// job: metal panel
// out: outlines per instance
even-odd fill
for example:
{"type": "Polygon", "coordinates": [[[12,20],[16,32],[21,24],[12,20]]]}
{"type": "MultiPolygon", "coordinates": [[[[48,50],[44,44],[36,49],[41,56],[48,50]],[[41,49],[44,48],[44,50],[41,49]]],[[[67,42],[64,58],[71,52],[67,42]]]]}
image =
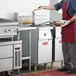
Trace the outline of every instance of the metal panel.
{"type": "Polygon", "coordinates": [[[32,34],[31,41],[31,62],[35,64],[39,63],[38,62],[38,36],[39,38],[38,30],[35,30],[31,31],[31,36],[32,34]]]}
{"type": "Polygon", "coordinates": [[[29,48],[28,50],[29,46],[28,47],[29,43],[28,45],[28,38],[29,40],[28,35],[28,31],[21,31],[20,34],[20,38],[22,41],[22,57],[27,57],[29,54],[29,50],[28,52],[29,48]]]}
{"type": "Polygon", "coordinates": [[[51,30],[50,29],[48,30],[39,30],[39,40],[52,39],[51,30]]]}
{"type": "Polygon", "coordinates": [[[39,40],[38,43],[38,64],[51,62],[52,60],[52,40],[39,40]]]}
{"type": "Polygon", "coordinates": [[[12,45],[7,45],[5,46],[0,46],[0,58],[4,58],[13,57],[13,49],[12,45]]]}
{"type": "Polygon", "coordinates": [[[10,36],[15,35],[17,35],[17,26],[6,26],[4,27],[0,27],[0,36],[2,37],[10,35],[10,36]]]}
{"type": "Polygon", "coordinates": [[[14,47],[14,69],[18,69],[22,67],[22,45],[20,44],[15,44],[14,47]]]}
{"type": "Polygon", "coordinates": [[[63,57],[62,46],[62,42],[60,38],[59,39],[55,39],[55,61],[63,61],[63,57]]]}
{"type": "Polygon", "coordinates": [[[61,27],[56,27],[56,38],[61,38],[61,27]]]}
{"type": "Polygon", "coordinates": [[[31,54],[33,55],[31,55],[32,63],[37,64],[47,63],[52,61],[52,43],[51,30],[53,28],[45,27],[46,28],[42,27],[38,27],[38,29],[33,32],[32,33],[32,43],[31,41],[32,45],[32,50],[31,54]],[[44,33],[46,33],[46,36],[48,36],[48,37],[44,37],[44,33]],[[41,39],[39,39],[40,36],[41,39]],[[49,36],[49,35],[50,35],[51,36],[49,36]],[[46,44],[47,44],[47,45],[46,46],[46,44]]]}
{"type": "Polygon", "coordinates": [[[14,69],[13,68],[13,58],[9,58],[5,59],[0,59],[0,73],[2,71],[6,71],[14,69]]]}

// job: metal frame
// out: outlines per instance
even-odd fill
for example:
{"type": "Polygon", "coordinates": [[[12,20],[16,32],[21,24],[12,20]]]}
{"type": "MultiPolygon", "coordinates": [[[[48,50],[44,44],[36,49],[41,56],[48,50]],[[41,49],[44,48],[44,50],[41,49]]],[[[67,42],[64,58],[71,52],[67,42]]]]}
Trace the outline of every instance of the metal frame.
{"type": "Polygon", "coordinates": [[[33,30],[37,28],[35,27],[18,27],[21,29],[18,29],[18,36],[17,37],[19,41],[20,39],[20,32],[23,31],[28,31],[29,33],[29,46],[28,50],[29,48],[28,52],[29,50],[29,55],[26,57],[22,57],[22,60],[27,60],[28,58],[29,62],[28,64],[29,66],[29,71],[31,71],[31,30],[33,30]]]}
{"type": "MultiPolygon", "coordinates": [[[[27,57],[22,57],[22,60],[27,60],[28,58],[29,62],[29,71],[31,71],[31,30],[27,30],[29,31],[29,56],[27,57]]],[[[18,40],[20,40],[20,31],[18,31],[18,40]]]]}

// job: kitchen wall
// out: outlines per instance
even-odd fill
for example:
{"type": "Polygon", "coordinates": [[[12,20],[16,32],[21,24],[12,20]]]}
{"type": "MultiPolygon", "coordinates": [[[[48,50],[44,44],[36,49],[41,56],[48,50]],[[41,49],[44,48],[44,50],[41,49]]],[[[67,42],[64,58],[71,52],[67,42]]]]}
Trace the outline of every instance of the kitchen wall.
{"type": "MultiPolygon", "coordinates": [[[[62,17],[61,10],[57,11],[50,11],[51,15],[50,13],[50,17],[51,21],[58,21],[62,19],[62,17]]],[[[50,5],[55,4],[58,2],[62,1],[60,0],[50,0],[50,5]]]]}
{"type": "MultiPolygon", "coordinates": [[[[44,5],[48,5],[57,3],[58,0],[1,0],[0,3],[0,18],[3,18],[14,19],[14,12],[18,12],[19,14],[23,14],[23,15],[27,16],[32,14],[32,10],[38,7],[39,6],[44,5]]],[[[51,16],[49,12],[50,11],[46,11],[45,15],[47,12],[47,18],[53,20],[51,21],[56,20],[62,19],[61,18],[61,14],[60,14],[56,11],[51,11],[51,16]]],[[[41,14],[43,14],[42,12],[41,14]]]]}
{"type": "Polygon", "coordinates": [[[38,6],[45,5],[49,5],[49,0],[1,0],[0,3],[0,18],[5,18],[14,19],[13,16],[14,18],[13,14],[14,16],[14,12],[18,12],[20,14],[24,13],[22,14],[27,15],[31,15],[32,14],[32,10],[38,7],[38,6]]]}

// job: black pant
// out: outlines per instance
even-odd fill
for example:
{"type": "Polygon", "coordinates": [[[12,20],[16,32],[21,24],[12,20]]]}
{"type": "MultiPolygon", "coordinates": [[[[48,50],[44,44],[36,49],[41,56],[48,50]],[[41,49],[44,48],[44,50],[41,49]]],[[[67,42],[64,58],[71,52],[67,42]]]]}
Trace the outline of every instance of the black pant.
{"type": "Polygon", "coordinates": [[[76,69],[76,43],[68,43],[62,42],[62,47],[64,59],[64,67],[68,69],[72,69],[70,68],[75,69],[76,69]]]}

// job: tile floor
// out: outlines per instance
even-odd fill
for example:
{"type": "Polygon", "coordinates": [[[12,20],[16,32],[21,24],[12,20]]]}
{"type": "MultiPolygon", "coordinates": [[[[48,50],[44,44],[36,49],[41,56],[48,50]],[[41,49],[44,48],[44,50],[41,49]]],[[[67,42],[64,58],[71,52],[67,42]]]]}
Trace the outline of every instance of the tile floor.
{"type": "MultiPolygon", "coordinates": [[[[20,70],[20,74],[18,75],[18,74],[17,70],[12,72],[12,75],[11,76],[20,76],[20,75],[29,73],[34,72],[35,72],[34,68],[33,64],[32,66],[32,70],[33,71],[29,72],[27,67],[26,66],[22,66],[24,67],[20,70]]],[[[53,65],[51,69],[51,63],[48,63],[47,66],[47,70],[48,70],[52,69],[50,70],[54,69],[62,67],[61,66],[61,62],[53,62],[53,65]]],[[[44,65],[42,64],[37,66],[37,71],[36,72],[41,71],[42,71],[46,70],[44,65]]],[[[0,76],[6,76],[4,72],[0,72],[0,76]]]]}

